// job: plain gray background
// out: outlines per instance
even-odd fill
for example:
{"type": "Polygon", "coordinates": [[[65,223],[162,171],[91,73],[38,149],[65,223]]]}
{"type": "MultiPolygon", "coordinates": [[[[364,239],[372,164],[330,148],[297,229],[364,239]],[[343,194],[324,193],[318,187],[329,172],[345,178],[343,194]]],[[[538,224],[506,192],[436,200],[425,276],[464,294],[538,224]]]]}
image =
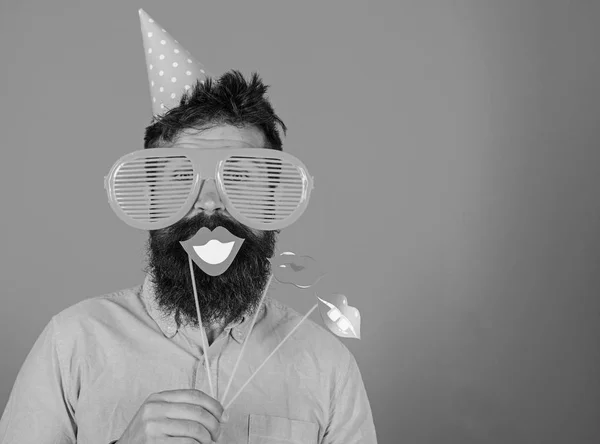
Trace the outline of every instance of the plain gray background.
{"type": "MultiPolygon", "coordinates": [[[[257,70],[271,87],[270,99],[290,130],[283,148],[303,160],[315,178],[315,190],[306,213],[280,236],[279,247],[314,256],[326,269],[330,290],[342,292],[362,312],[362,341],[343,339],[357,358],[368,392],[380,443],[600,443],[600,352],[599,348],[600,228],[600,140],[600,2],[594,1],[247,1],[149,1],[2,0],[0,10],[0,104],[2,223],[0,342],[0,406],[4,407],[19,368],[37,337],[53,315],[81,300],[141,284],[146,233],[124,225],[109,208],[102,179],[120,155],[142,148],[143,129],[150,121],[151,105],[137,9],[142,7],[215,75],[234,68],[248,74],[257,70]]],[[[305,313],[314,301],[300,291],[282,301],[305,313]]]]}

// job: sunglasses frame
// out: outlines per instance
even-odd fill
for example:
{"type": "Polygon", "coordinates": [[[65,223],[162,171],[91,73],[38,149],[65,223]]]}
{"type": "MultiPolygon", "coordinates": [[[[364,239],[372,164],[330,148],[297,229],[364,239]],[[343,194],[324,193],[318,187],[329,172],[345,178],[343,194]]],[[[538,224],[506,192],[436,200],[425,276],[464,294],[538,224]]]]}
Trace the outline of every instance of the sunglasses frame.
{"type": "Polygon", "coordinates": [[[107,176],[104,176],[104,187],[107,193],[110,206],[120,219],[132,227],[147,230],[163,229],[176,223],[185,217],[191,209],[199,196],[203,180],[214,180],[219,196],[230,215],[239,222],[249,227],[264,231],[277,230],[287,227],[296,221],[307,207],[311,192],[314,188],[314,178],[309,174],[305,165],[293,155],[277,150],[266,148],[147,148],[124,155],[113,164],[107,176]],[[232,204],[224,189],[223,178],[223,168],[227,160],[234,156],[268,158],[290,163],[298,169],[302,182],[302,194],[298,206],[289,216],[282,220],[269,223],[260,222],[242,215],[232,204]],[[171,157],[174,156],[184,156],[191,162],[194,176],[192,187],[186,200],[179,210],[171,216],[154,223],[148,223],[134,219],[121,209],[118,203],[114,183],[115,177],[122,166],[132,161],[156,157],[171,157]]]}

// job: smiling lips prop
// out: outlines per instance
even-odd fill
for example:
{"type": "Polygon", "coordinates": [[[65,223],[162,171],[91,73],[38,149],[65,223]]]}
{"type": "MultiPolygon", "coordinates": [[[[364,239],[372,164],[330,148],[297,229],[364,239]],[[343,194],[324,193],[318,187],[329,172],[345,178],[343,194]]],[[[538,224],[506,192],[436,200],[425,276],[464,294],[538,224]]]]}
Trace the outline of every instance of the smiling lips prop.
{"type": "Polygon", "coordinates": [[[360,311],[354,307],[348,306],[347,300],[345,296],[341,294],[335,294],[333,297],[333,303],[323,300],[317,296],[319,303],[319,310],[322,318],[328,329],[338,336],[350,338],[355,338],[360,339],[360,311]]]}
{"type": "Polygon", "coordinates": [[[218,276],[225,272],[230,266],[244,241],[244,239],[235,236],[222,226],[218,226],[212,231],[206,227],[202,227],[192,238],[186,241],[180,241],[181,245],[194,262],[202,271],[211,276],[218,276]]]}

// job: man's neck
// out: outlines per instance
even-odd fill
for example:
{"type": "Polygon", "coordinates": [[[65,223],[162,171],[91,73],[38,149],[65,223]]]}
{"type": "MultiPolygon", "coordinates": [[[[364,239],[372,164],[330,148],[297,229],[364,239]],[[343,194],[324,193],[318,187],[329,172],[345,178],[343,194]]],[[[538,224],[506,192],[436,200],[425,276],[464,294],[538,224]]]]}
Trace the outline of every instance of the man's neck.
{"type": "Polygon", "coordinates": [[[206,334],[208,343],[209,346],[217,339],[224,329],[224,326],[219,323],[216,324],[213,324],[205,329],[206,334]]]}
{"type": "MultiPolygon", "coordinates": [[[[209,325],[204,328],[205,333],[207,340],[209,346],[218,338],[225,328],[225,321],[221,319],[216,321],[215,321],[209,325]]],[[[176,321],[178,325],[182,325],[180,319],[180,312],[178,312],[176,316],[176,321]]],[[[187,323],[184,325],[192,325],[194,330],[198,329],[198,325],[196,321],[195,323],[191,324],[187,323]]]]}

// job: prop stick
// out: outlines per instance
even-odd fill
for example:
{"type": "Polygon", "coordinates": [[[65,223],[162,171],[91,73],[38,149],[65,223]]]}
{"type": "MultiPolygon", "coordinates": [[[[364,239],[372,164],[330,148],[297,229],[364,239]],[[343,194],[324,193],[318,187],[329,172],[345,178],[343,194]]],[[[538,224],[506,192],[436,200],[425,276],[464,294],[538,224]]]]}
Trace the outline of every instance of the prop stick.
{"type": "Polygon", "coordinates": [[[283,344],[294,332],[299,326],[318,306],[318,304],[315,304],[298,323],[285,337],[277,346],[254,372],[233,397],[224,407],[224,411],[230,406],[258,372],[283,344]]]}
{"type": "Polygon", "coordinates": [[[261,298],[258,305],[248,332],[245,337],[239,354],[235,364],[229,381],[224,394],[221,401],[224,401],[227,395],[232,383],[235,374],[246,346],[246,344],[254,326],[264,300],[274,274],[271,274],[266,285],[261,298]]]}
{"type": "Polygon", "coordinates": [[[209,385],[212,397],[215,398],[214,388],[212,384],[211,374],[208,359],[208,345],[207,340],[202,322],[199,306],[198,298],[193,268],[193,264],[191,256],[188,256],[189,263],[192,283],[193,287],[194,294],[197,313],[198,321],[201,332],[202,344],[204,352],[204,359],[205,367],[208,378],[209,385]]]}

